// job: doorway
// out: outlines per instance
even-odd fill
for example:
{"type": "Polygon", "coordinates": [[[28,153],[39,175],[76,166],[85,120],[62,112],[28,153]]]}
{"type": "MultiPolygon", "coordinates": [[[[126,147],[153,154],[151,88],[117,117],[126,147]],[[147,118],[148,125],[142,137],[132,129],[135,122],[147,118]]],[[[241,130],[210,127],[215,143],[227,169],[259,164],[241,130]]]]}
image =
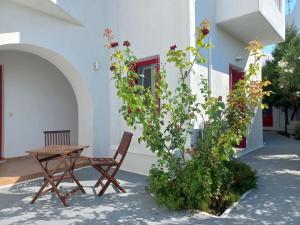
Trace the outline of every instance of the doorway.
{"type": "Polygon", "coordinates": [[[2,88],[3,90],[2,82],[3,84],[2,79],[3,79],[2,77],[3,67],[4,66],[0,65],[0,160],[3,159],[2,143],[3,137],[2,131],[3,129],[3,91],[2,88]]]}
{"type": "MultiPolygon", "coordinates": [[[[230,65],[229,68],[229,86],[230,90],[233,90],[238,81],[244,79],[244,74],[246,74],[242,70],[237,68],[232,65],[230,65]]],[[[238,148],[246,148],[246,146],[247,140],[245,136],[237,147],[238,148]]]]}

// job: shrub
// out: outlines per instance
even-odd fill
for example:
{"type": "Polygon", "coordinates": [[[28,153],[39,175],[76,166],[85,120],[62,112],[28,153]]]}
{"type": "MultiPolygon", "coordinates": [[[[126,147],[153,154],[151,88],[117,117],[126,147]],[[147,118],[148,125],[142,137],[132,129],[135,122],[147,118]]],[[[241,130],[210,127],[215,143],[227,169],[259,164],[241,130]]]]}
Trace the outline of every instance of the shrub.
{"type": "Polygon", "coordinates": [[[193,160],[188,161],[185,167],[182,172],[174,179],[173,175],[164,171],[154,167],[150,171],[148,182],[148,190],[153,194],[156,201],[159,205],[163,205],[170,209],[174,210],[185,209],[201,209],[207,211],[208,209],[209,202],[211,190],[211,182],[209,170],[204,167],[198,166],[200,165],[193,160]]]}
{"type": "Polygon", "coordinates": [[[244,163],[236,160],[232,160],[224,163],[223,167],[223,176],[224,178],[222,183],[221,181],[220,192],[214,192],[210,201],[210,212],[214,214],[220,215],[222,213],[235,202],[246,192],[251,189],[256,188],[257,179],[256,172],[251,169],[251,167],[244,163]]]}
{"type": "MultiPolygon", "coordinates": [[[[171,209],[197,209],[218,213],[236,198],[236,194],[232,190],[232,185],[237,177],[233,175],[227,163],[235,154],[235,147],[247,134],[249,125],[254,117],[257,107],[265,108],[261,101],[262,97],[271,93],[262,88],[268,86],[269,81],[257,81],[255,78],[259,68],[261,56],[261,44],[257,41],[250,42],[248,49],[255,61],[249,64],[249,68],[245,73],[244,79],[240,80],[227,97],[227,105],[221,98],[212,96],[208,86],[207,80],[202,77],[199,86],[200,91],[204,100],[200,102],[190,87],[190,76],[194,73],[193,69],[196,64],[206,63],[206,58],[200,53],[212,46],[206,41],[210,30],[208,22],[204,21],[197,30],[195,46],[190,46],[180,50],[176,45],[172,45],[167,53],[166,61],[179,71],[172,79],[177,79],[177,87],[170,89],[167,82],[167,73],[165,64],[158,65],[155,76],[155,89],[153,94],[150,89],[136,83],[139,78],[144,76],[135,72],[136,57],[133,52],[128,41],[124,42],[122,47],[115,41],[111,30],[106,28],[105,35],[108,40],[107,47],[112,51],[110,68],[118,96],[121,100],[120,112],[127,124],[135,129],[140,128],[142,132],[138,140],[146,143],[147,148],[157,156],[158,160],[150,172],[148,189],[153,195],[159,205],[164,205],[171,209]],[[194,126],[195,121],[201,118],[206,127],[203,136],[195,150],[191,150],[187,143],[194,126]]],[[[240,183],[238,189],[248,184],[240,183]]],[[[242,170],[241,174],[246,171],[242,170]]]]}
{"type": "Polygon", "coordinates": [[[220,168],[216,168],[212,170],[209,169],[194,159],[189,161],[188,161],[182,173],[176,179],[172,178],[172,175],[156,168],[152,168],[148,180],[148,190],[153,194],[154,198],[159,205],[163,205],[172,210],[187,209],[200,209],[207,212],[218,215],[222,214],[226,209],[239,199],[242,194],[251,189],[256,187],[256,175],[247,164],[234,160],[229,161],[219,165],[220,168]]]}
{"type": "Polygon", "coordinates": [[[252,170],[250,166],[242,162],[236,160],[232,160],[232,161],[227,162],[227,167],[233,175],[232,191],[241,194],[249,190],[249,189],[256,188],[256,183],[257,179],[256,172],[252,170]]]}

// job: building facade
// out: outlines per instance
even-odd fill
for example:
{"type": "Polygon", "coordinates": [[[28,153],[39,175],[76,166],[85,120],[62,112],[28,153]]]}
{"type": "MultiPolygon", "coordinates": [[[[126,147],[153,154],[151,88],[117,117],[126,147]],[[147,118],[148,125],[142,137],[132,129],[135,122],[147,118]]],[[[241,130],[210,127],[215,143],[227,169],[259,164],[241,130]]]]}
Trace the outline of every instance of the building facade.
{"type": "MultiPolygon", "coordinates": [[[[118,113],[120,104],[115,92],[109,69],[109,52],[105,47],[105,40],[101,33],[108,27],[114,31],[115,38],[121,41],[128,40],[132,43],[133,49],[141,64],[141,70],[151,73],[151,64],[166,62],[165,54],[171,44],[175,44],[180,48],[195,44],[195,28],[205,19],[209,20],[212,27],[210,39],[215,47],[209,52],[204,53],[209,59],[209,64],[196,66],[195,71],[204,76],[210,75],[210,84],[213,95],[225,97],[229,92],[232,78],[245,70],[252,59],[245,50],[246,43],[254,39],[259,39],[265,44],[271,44],[283,41],[285,32],[284,1],[278,0],[256,0],[246,1],[241,5],[239,0],[151,0],[2,0],[0,4],[0,56],[2,92],[1,112],[2,116],[1,131],[1,156],[7,158],[25,155],[26,150],[43,145],[43,130],[52,130],[71,129],[72,143],[88,144],[92,147],[85,155],[102,156],[110,155],[117,146],[123,131],[129,129],[118,113]]],[[[125,169],[145,174],[155,158],[144,145],[137,142],[138,132],[136,132],[125,163],[125,169]]],[[[245,143],[247,152],[263,145],[261,112],[258,110],[256,117],[249,129],[249,134],[245,143]]],[[[171,88],[176,86],[176,69],[167,64],[168,81],[171,88]]],[[[194,74],[190,79],[190,84],[195,93],[201,98],[196,86],[199,78],[194,74]]],[[[201,127],[200,123],[195,125],[195,129],[201,127]]]]}
{"type": "MultiPolygon", "coordinates": [[[[265,130],[285,131],[285,115],[284,108],[280,107],[276,107],[274,106],[268,110],[265,111],[263,115],[263,126],[265,130]]],[[[286,26],[291,26],[291,25],[295,26],[299,31],[300,29],[300,17],[299,19],[300,11],[300,5],[299,1],[297,1],[292,11],[287,15],[286,16],[286,26]]],[[[294,116],[294,120],[299,121],[300,121],[300,114],[299,109],[294,116]]],[[[288,121],[290,121],[293,113],[293,109],[288,109],[288,121]]]]}

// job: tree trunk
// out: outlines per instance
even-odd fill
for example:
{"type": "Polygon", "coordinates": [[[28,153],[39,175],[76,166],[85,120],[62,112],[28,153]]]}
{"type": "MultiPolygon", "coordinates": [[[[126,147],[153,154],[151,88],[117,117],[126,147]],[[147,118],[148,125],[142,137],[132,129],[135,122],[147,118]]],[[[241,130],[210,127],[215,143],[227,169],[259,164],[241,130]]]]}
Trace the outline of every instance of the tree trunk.
{"type": "Polygon", "coordinates": [[[288,121],[288,107],[284,107],[285,119],[285,134],[288,135],[287,129],[288,121]]]}
{"type": "Polygon", "coordinates": [[[291,120],[294,120],[294,118],[297,112],[298,107],[295,105],[293,107],[293,111],[291,116],[291,120]]]}

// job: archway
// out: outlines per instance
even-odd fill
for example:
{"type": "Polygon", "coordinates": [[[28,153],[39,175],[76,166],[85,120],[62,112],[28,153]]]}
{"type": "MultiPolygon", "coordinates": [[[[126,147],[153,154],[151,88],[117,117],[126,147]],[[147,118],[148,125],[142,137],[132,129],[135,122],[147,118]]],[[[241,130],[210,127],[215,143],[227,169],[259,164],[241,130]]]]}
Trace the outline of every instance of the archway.
{"type": "Polygon", "coordinates": [[[66,58],[58,53],[48,49],[39,46],[26,44],[8,44],[6,45],[1,45],[0,50],[12,50],[30,53],[38,56],[44,59],[56,67],[65,77],[69,82],[73,90],[76,97],[78,108],[78,143],[82,143],[92,145],[93,141],[92,137],[93,137],[92,133],[93,115],[91,98],[88,87],[78,71],[66,58]]]}

